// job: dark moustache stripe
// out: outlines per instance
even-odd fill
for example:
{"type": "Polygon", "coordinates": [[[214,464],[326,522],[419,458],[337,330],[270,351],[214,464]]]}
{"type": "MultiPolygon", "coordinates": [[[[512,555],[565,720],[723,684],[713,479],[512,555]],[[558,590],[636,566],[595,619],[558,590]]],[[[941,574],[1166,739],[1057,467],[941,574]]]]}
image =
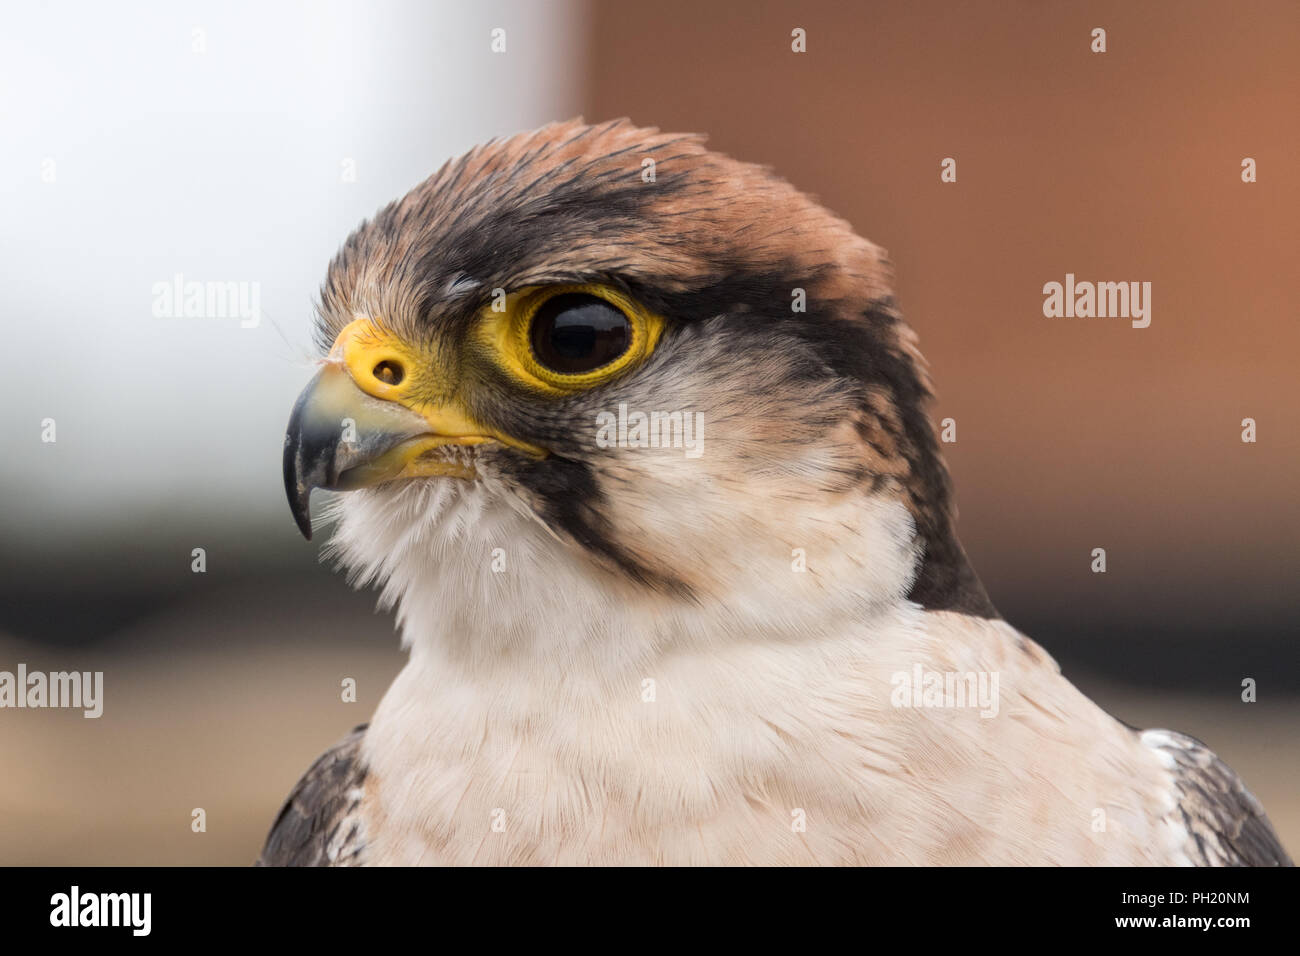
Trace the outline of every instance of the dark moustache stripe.
{"type": "Polygon", "coordinates": [[[509,471],[515,480],[529,490],[540,505],[539,517],[555,530],[566,534],[587,551],[623,573],[636,583],[688,600],[695,600],[694,589],[678,578],[649,568],[634,558],[609,535],[601,512],[609,503],[601,492],[590,467],[585,463],[553,455],[540,461],[512,458],[502,463],[503,470],[509,471]]]}

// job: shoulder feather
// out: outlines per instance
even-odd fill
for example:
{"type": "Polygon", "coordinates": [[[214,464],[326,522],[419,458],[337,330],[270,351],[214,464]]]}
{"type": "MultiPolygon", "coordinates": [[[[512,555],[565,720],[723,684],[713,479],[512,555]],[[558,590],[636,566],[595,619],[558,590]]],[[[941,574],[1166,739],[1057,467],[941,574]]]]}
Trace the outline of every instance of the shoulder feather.
{"type": "Polygon", "coordinates": [[[1293,865],[1258,800],[1249,792],[1240,778],[1204,744],[1192,737],[1167,730],[1149,730],[1142,733],[1141,742],[1156,751],[1173,777],[1175,806],[1166,819],[1186,830],[1185,853],[1194,864],[1205,866],[1288,866],[1293,865]]]}
{"type": "Polygon", "coordinates": [[[358,811],[366,775],[360,756],[360,747],[367,725],[360,725],[318,759],[297,783],[273,824],[256,866],[357,866],[365,842],[358,811]]]}

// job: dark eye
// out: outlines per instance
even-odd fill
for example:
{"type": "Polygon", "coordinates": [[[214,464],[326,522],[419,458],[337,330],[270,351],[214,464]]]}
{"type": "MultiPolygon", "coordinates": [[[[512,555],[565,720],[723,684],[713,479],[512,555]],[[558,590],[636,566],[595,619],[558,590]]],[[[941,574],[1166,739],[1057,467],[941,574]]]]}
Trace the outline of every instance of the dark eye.
{"type": "Polygon", "coordinates": [[[584,293],[562,293],[544,302],[533,316],[530,332],[532,350],[537,360],[548,369],[561,374],[578,374],[592,371],[612,362],[630,347],[632,335],[631,323],[625,314],[612,304],[596,296],[584,293]]]}

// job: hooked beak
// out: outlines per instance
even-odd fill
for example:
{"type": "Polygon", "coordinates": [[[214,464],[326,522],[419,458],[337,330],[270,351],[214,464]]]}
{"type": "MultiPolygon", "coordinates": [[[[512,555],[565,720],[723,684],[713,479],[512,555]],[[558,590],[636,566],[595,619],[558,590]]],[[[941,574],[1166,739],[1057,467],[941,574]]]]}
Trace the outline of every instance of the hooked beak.
{"type": "Polygon", "coordinates": [[[439,475],[472,478],[476,476],[473,467],[446,460],[423,458],[430,451],[450,444],[471,445],[491,440],[479,435],[434,435],[424,417],[400,405],[369,396],[358,388],[344,368],[330,363],[320,371],[296,401],[286,432],[283,462],[285,487],[293,517],[306,540],[312,537],[309,501],[312,489],[350,490],[397,478],[439,475]]]}
{"type": "MultiPolygon", "coordinates": [[[[538,458],[546,452],[475,422],[453,398],[434,404],[420,400],[440,364],[435,356],[421,354],[363,318],[343,328],[325,364],[296,401],[285,436],[283,467],[286,492],[295,521],[305,538],[311,540],[310,496],[313,489],[351,490],[391,480],[435,476],[471,479],[478,476],[473,465],[438,453],[449,445],[472,446],[490,442],[512,446],[538,458]]],[[[436,392],[445,395],[449,386],[442,374],[436,392]]]]}

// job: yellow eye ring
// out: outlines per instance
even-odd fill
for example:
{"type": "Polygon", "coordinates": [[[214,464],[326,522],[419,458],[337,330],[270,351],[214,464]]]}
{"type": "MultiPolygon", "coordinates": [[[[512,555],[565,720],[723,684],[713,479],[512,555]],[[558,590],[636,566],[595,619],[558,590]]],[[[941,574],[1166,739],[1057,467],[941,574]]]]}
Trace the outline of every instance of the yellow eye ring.
{"type": "Polygon", "coordinates": [[[606,286],[570,284],[525,289],[509,297],[509,307],[503,312],[485,311],[480,334],[492,345],[498,363],[525,385],[552,395],[572,394],[606,382],[643,360],[653,351],[663,331],[664,320],[618,290],[606,286]],[[589,371],[567,373],[545,366],[535,354],[532,337],[534,319],[545,304],[561,295],[579,294],[594,297],[617,309],[627,321],[629,338],[626,348],[610,361],[589,371]]]}

